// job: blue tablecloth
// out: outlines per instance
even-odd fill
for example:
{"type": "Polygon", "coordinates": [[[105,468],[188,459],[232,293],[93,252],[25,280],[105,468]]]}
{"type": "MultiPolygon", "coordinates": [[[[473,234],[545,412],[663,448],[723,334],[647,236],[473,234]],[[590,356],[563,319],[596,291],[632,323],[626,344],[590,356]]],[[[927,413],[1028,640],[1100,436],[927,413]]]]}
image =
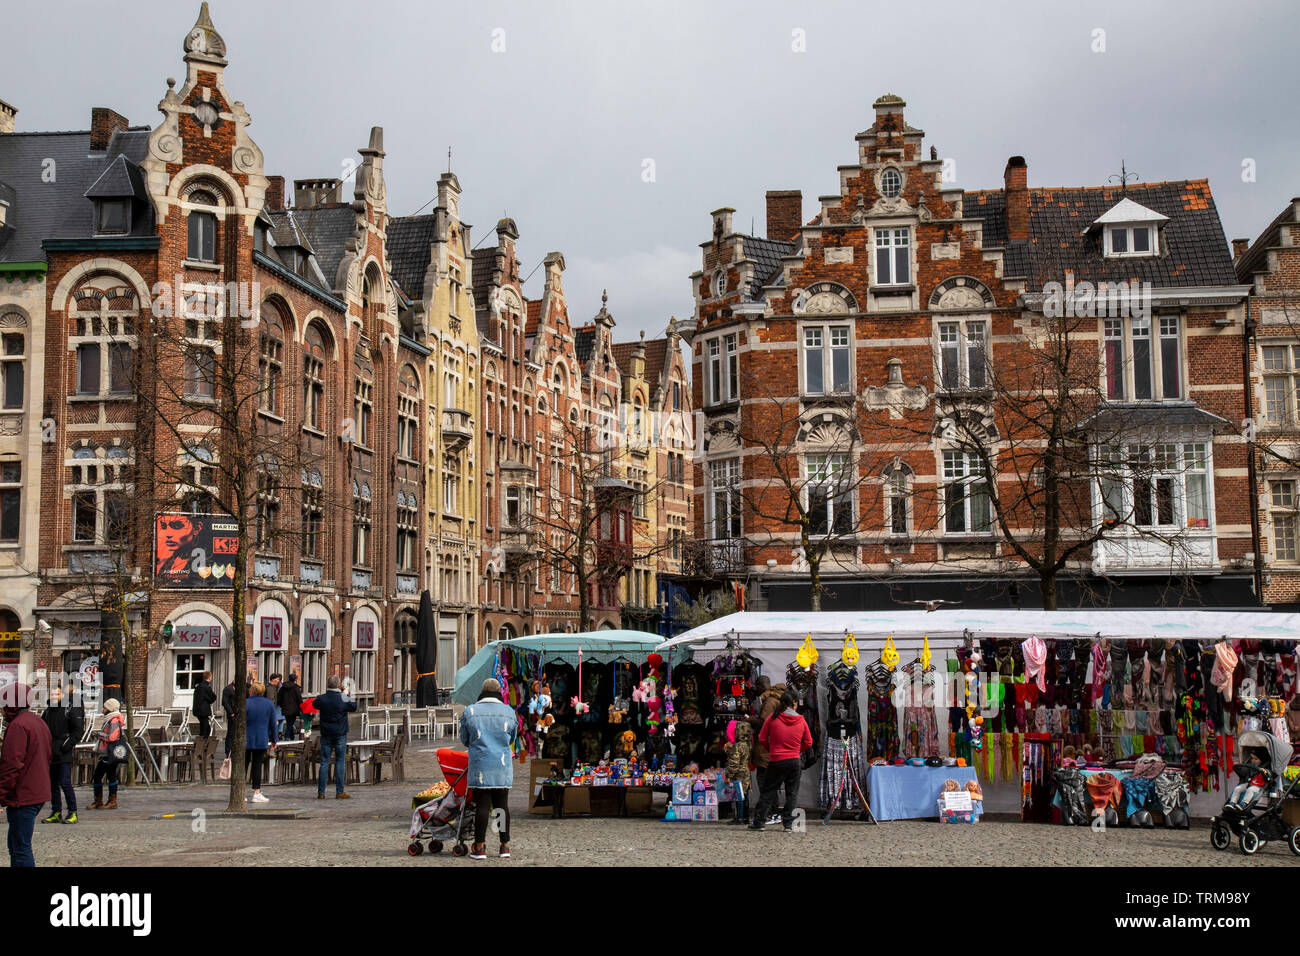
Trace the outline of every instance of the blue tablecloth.
{"type": "Polygon", "coordinates": [[[871,810],[877,821],[914,818],[935,818],[939,817],[938,802],[946,780],[956,780],[963,788],[966,783],[978,779],[972,767],[886,766],[876,765],[869,768],[867,777],[871,810]]]}

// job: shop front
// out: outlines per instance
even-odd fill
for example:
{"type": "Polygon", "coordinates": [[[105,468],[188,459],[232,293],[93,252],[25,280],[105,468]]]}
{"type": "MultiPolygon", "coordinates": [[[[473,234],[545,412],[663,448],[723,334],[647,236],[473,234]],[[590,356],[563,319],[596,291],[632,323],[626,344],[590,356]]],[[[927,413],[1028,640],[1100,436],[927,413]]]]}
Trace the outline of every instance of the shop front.
{"type": "Polygon", "coordinates": [[[212,673],[212,686],[218,693],[232,677],[230,645],[230,629],[226,615],[214,609],[190,609],[174,615],[169,621],[172,626],[171,644],[160,653],[161,674],[156,667],[151,667],[148,699],[155,707],[191,708],[193,701],[193,690],[208,670],[212,673]]]}
{"type": "Polygon", "coordinates": [[[257,605],[254,616],[254,653],[248,662],[250,679],[265,681],[272,673],[286,673],[290,648],[289,612],[283,604],[273,599],[265,599],[257,605]]]}
{"type": "MultiPolygon", "coordinates": [[[[302,660],[302,671],[301,675],[304,696],[315,696],[325,693],[328,679],[332,672],[329,661],[333,635],[333,622],[328,610],[322,603],[309,603],[303,607],[300,619],[298,644],[302,660]]],[[[266,680],[273,673],[286,673],[282,668],[260,679],[266,680]]]]}
{"type": "Polygon", "coordinates": [[[365,604],[354,613],[352,623],[350,675],[353,682],[355,696],[361,699],[372,701],[376,700],[378,677],[377,673],[379,618],[375,608],[365,604]]]}

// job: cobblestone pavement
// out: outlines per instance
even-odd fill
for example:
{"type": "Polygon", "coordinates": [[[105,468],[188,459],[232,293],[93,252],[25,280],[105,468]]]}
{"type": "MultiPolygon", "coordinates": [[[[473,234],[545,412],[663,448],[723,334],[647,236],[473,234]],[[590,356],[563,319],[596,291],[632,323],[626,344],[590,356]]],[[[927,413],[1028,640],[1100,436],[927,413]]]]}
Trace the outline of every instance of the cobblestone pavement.
{"type": "MultiPolygon", "coordinates": [[[[411,796],[441,776],[433,756],[434,744],[422,742],[408,752],[407,782],[352,786],[352,800],[316,799],[314,786],[267,787],[268,810],[305,809],[307,817],[296,820],[207,818],[198,832],[193,811],[219,812],[225,809],[228,789],[217,785],[121,790],[119,811],[81,811],[78,826],[37,825],[34,843],[38,866],[252,866],[265,865],[388,866],[665,865],[723,866],[779,860],[791,865],[881,865],[1292,866],[1296,858],[1281,844],[1268,844],[1250,861],[1234,846],[1224,853],[1211,849],[1205,821],[1194,821],[1192,831],[1093,830],[990,821],[971,826],[899,821],[876,826],[846,821],[824,826],[812,819],[804,833],[784,834],[777,826],[759,834],[725,824],[669,824],[653,818],[566,818],[524,814],[528,776],[517,772],[512,801],[512,859],[477,863],[451,857],[450,851],[411,858],[406,852],[411,796]],[[150,821],[151,814],[177,812],[175,819],[150,821]]],[[[91,800],[88,787],[77,791],[83,809],[91,800]]]]}

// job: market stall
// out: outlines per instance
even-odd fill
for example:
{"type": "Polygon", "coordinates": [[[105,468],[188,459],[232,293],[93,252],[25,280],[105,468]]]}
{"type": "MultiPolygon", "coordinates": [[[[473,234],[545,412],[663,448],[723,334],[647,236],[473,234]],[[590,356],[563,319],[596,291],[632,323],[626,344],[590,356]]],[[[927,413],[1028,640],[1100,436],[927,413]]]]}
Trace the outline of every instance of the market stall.
{"type": "MultiPolygon", "coordinates": [[[[889,774],[891,801],[908,816],[934,806],[934,786],[961,783],[950,769],[969,770],[983,786],[983,808],[1047,822],[1060,819],[1055,772],[1064,769],[1108,770],[1120,782],[1144,755],[1148,777],[1117,785],[1112,801],[1161,818],[1159,793],[1176,808],[1207,817],[1221,806],[1235,738],[1253,719],[1239,713],[1241,697],[1266,700],[1281,715],[1296,698],[1296,642],[1300,635],[1300,614],[1152,609],[1084,611],[951,610],[808,614],[747,612],[723,617],[658,646],[677,673],[728,674],[739,656],[752,662],[746,681],[760,674],[790,686],[814,731],[817,761],[804,769],[799,802],[820,811],[831,804],[846,772],[866,785],[873,767],[900,768],[889,774]]],[[[699,701],[700,713],[733,696],[715,684],[713,698],[699,701]]],[[[1285,720],[1278,716],[1271,730],[1285,734],[1285,720]]]]}

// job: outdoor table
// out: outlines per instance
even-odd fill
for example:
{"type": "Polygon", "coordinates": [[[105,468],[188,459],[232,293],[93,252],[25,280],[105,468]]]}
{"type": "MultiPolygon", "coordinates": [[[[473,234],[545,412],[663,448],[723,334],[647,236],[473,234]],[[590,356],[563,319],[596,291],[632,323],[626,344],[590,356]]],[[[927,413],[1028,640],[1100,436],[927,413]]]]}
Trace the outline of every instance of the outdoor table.
{"type": "Polygon", "coordinates": [[[168,775],[171,755],[176,748],[193,748],[194,744],[190,741],[172,741],[150,742],[146,740],[145,744],[160,778],[160,782],[164,782],[168,779],[168,775]],[[154,759],[154,752],[157,748],[161,762],[154,759]]]}
{"type": "Polygon", "coordinates": [[[545,806],[548,802],[552,807],[553,817],[559,818],[564,816],[565,795],[568,791],[581,789],[593,792],[616,791],[622,794],[618,800],[620,817],[628,817],[627,796],[629,791],[644,793],[662,792],[670,794],[673,788],[669,785],[652,785],[630,786],[608,785],[597,786],[589,785],[574,785],[568,781],[541,781],[541,791],[536,805],[545,806]]]}
{"type": "Polygon", "coordinates": [[[964,788],[966,782],[978,780],[972,767],[872,765],[867,775],[871,811],[877,821],[939,817],[938,803],[945,781],[952,779],[964,788]]]}
{"type": "Polygon", "coordinates": [[[390,739],[364,739],[354,741],[350,740],[346,743],[349,749],[356,748],[359,752],[359,783],[367,783],[367,766],[369,755],[366,751],[370,751],[377,747],[391,743],[390,739]]]}

